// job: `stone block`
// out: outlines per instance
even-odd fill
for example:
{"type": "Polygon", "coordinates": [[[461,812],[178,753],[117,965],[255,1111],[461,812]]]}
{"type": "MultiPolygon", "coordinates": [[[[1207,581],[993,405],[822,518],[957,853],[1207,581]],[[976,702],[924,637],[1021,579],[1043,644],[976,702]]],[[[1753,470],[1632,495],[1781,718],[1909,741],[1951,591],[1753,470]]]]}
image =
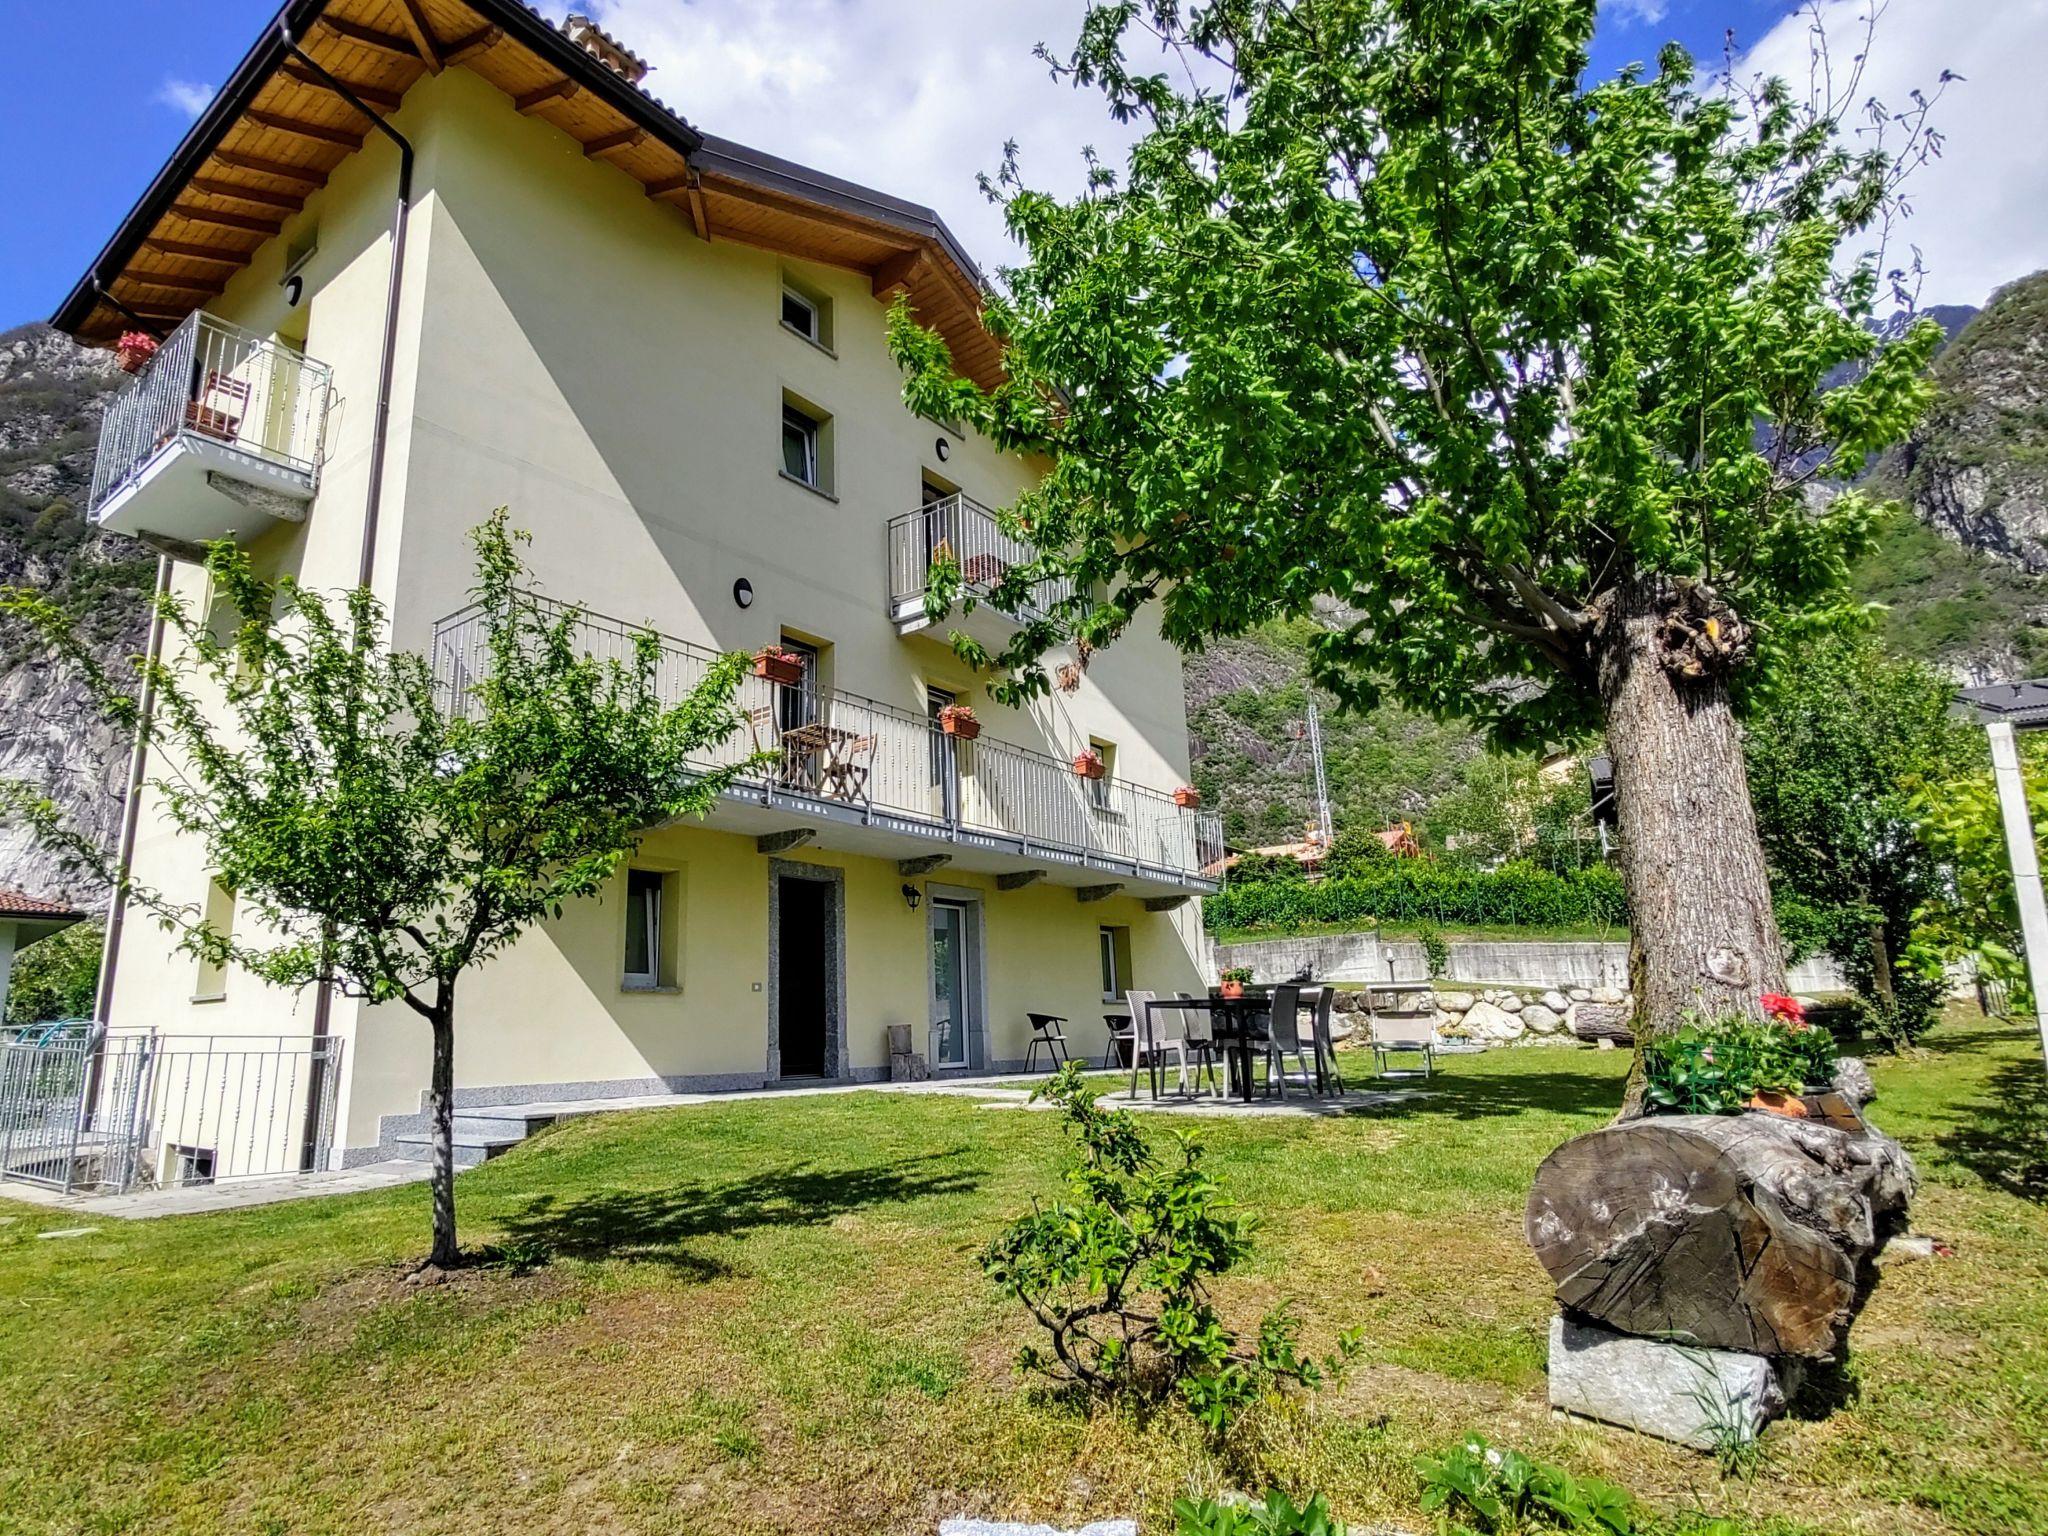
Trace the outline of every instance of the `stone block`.
{"type": "Polygon", "coordinates": [[[1523,998],[1519,994],[1509,991],[1501,991],[1495,999],[1496,1006],[1509,1013],[1520,1013],[1525,1005],[1523,998]]]}
{"type": "Polygon", "coordinates": [[[1461,1014],[1467,1012],[1475,1005],[1477,998],[1470,992],[1451,990],[1438,990],[1434,993],[1436,1007],[1443,1012],[1461,1014]]]}
{"type": "Polygon", "coordinates": [[[1598,1003],[1611,1005],[1623,1003],[1626,999],[1626,994],[1620,989],[1610,986],[1599,986],[1591,989],[1591,1001],[1598,1003]]]}
{"type": "Polygon", "coordinates": [[[1519,1018],[1494,1003],[1480,1001],[1463,1015],[1463,1024],[1469,1036],[1476,1039],[1492,1041],[1506,1041],[1521,1037],[1525,1032],[1525,1027],[1519,1018]]]}
{"type": "Polygon", "coordinates": [[[1783,1409],[1796,1384],[1767,1356],[1727,1350],[1713,1350],[1627,1335],[1559,1315],[1552,1320],[1549,1351],[1549,1398],[1552,1408],[1645,1433],[1701,1450],[1711,1450],[1729,1438],[1754,1439],[1783,1409]]]}
{"type": "Polygon", "coordinates": [[[1520,1019],[1527,1030],[1538,1035],[1555,1035],[1565,1027],[1562,1014],[1543,1003],[1532,1003],[1525,1006],[1520,1013],[1520,1019]]]}
{"type": "Polygon", "coordinates": [[[1561,1016],[1567,1011],[1570,1001],[1563,992],[1553,989],[1545,992],[1541,1000],[1542,1005],[1561,1016]]]}
{"type": "Polygon", "coordinates": [[[929,1064],[921,1052],[891,1053],[889,1064],[889,1079],[895,1082],[921,1082],[930,1079],[929,1064]]]}

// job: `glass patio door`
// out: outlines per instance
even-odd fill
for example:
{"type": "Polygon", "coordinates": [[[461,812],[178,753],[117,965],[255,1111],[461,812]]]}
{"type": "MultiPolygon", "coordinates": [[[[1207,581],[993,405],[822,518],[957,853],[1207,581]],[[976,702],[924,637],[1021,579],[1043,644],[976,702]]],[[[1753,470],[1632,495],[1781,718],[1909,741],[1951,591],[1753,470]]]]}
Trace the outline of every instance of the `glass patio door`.
{"type": "Polygon", "coordinates": [[[935,1067],[964,1067],[972,1065],[972,1042],[975,1007],[972,983],[971,932],[970,911],[965,903],[934,899],[928,907],[932,970],[931,1017],[932,1062],[935,1067]]]}

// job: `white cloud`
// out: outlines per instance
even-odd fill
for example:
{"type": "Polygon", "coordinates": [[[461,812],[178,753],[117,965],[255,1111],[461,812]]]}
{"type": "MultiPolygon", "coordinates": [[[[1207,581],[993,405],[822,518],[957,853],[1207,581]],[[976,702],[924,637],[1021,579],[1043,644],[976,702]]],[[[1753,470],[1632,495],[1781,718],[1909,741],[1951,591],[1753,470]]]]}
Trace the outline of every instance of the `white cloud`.
{"type": "Polygon", "coordinates": [[[1668,0],[1602,0],[1602,9],[1618,13],[1626,23],[1654,25],[1663,21],[1669,10],[1668,0]]]}
{"type": "Polygon", "coordinates": [[[187,81],[176,77],[165,77],[153,99],[158,103],[174,110],[189,118],[197,118],[212,100],[215,92],[211,85],[187,81]]]}
{"type": "MultiPolygon", "coordinates": [[[[583,9],[656,65],[647,87],[703,130],[935,207],[976,258],[989,267],[1016,257],[996,210],[981,197],[974,176],[998,168],[1005,139],[1018,140],[1028,183],[1067,195],[1082,186],[1079,149],[1091,144],[1119,169],[1136,130],[1111,122],[1098,94],[1055,82],[1031,51],[1042,40],[1064,57],[1078,30],[1083,0],[599,0],[583,9]]],[[[2048,263],[2048,95],[2035,78],[2048,54],[2048,0],[1888,0],[1866,76],[1866,89],[1897,108],[1915,85],[1931,88],[1944,67],[1961,75],[1937,110],[1946,154],[1917,173],[1909,189],[1916,210],[1903,235],[1920,246],[1931,269],[1925,301],[1981,303],[1993,287],[2048,263]]],[[[1771,29],[1748,55],[1749,66],[1805,80],[1807,21],[1795,14],[1771,29]]],[[[1870,0],[1820,0],[1836,45],[1855,37],[1870,0]]],[[[1603,0],[1629,23],[1658,21],[1669,0],[1603,0]]],[[[549,0],[557,20],[572,0],[549,0]]]]}
{"type": "MultiPolygon", "coordinates": [[[[977,261],[989,268],[1017,259],[1000,217],[976,187],[976,174],[998,170],[1005,140],[1017,139],[1028,184],[1069,195],[1083,186],[1079,149],[1091,144],[1118,168],[1135,133],[1110,121],[1099,94],[1055,82],[1031,51],[1042,40],[1064,57],[1078,33],[1084,0],[686,0],[604,0],[589,9],[601,25],[656,66],[646,87],[700,129],[935,208],[977,261]]],[[[569,5],[553,0],[546,8],[558,19],[569,5]]]]}
{"type": "MultiPolygon", "coordinates": [[[[1982,304],[1996,286],[2048,265],[2048,96],[2040,79],[2048,51],[2048,0],[1891,0],[1879,19],[1861,90],[1895,111],[1906,108],[1913,88],[1933,92],[1944,69],[1959,75],[1936,106],[1933,123],[1946,140],[1941,158],[1920,168],[1905,186],[1912,213],[1897,237],[1919,248],[1929,269],[1923,302],[1982,304]]],[[[1782,19],[1748,54],[1744,65],[1755,72],[1782,75],[1801,89],[1808,78],[1810,18],[1802,13],[1782,19]]],[[[1862,37],[1870,0],[1821,0],[1821,16],[1840,71],[1862,37]]]]}

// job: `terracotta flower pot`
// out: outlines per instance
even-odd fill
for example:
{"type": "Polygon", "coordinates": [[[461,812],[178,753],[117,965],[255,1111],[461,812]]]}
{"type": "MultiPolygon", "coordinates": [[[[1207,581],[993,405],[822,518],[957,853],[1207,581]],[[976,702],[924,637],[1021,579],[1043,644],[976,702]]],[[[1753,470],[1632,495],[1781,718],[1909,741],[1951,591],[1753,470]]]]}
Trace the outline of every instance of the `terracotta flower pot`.
{"type": "Polygon", "coordinates": [[[797,686],[802,683],[804,670],[801,660],[784,653],[764,649],[753,656],[754,675],[784,686],[797,686]]]}
{"type": "Polygon", "coordinates": [[[1076,775],[1085,779],[1094,780],[1102,779],[1106,773],[1106,766],[1103,759],[1095,753],[1083,753],[1075,756],[1073,760],[1073,769],[1076,775]]]}
{"type": "Polygon", "coordinates": [[[944,733],[965,741],[977,740],[981,730],[980,722],[971,712],[954,710],[942,710],[939,716],[939,723],[944,733]]]}
{"type": "Polygon", "coordinates": [[[1176,806],[1184,809],[1199,808],[1202,798],[1200,792],[1192,786],[1180,786],[1173,791],[1172,797],[1176,806]]]}
{"type": "Polygon", "coordinates": [[[157,353],[160,344],[155,337],[139,331],[125,333],[119,338],[116,348],[116,357],[119,367],[131,373],[139,373],[157,353]]]}
{"type": "Polygon", "coordinates": [[[1790,1118],[1808,1118],[1807,1107],[1800,1097],[1773,1090],[1759,1090],[1748,1103],[1749,1108],[1790,1118]]]}
{"type": "Polygon", "coordinates": [[[1226,980],[1219,983],[1219,993],[1223,998],[1230,999],[1242,998],[1244,994],[1244,983],[1237,981],[1226,980]]]}

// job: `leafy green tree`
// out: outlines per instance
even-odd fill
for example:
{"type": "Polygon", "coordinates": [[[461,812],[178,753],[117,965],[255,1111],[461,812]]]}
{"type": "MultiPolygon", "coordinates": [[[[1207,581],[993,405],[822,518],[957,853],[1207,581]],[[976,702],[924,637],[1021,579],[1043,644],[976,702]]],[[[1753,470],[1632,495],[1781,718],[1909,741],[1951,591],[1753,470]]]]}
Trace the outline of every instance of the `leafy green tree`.
{"type": "Polygon", "coordinates": [[[28,944],[16,954],[10,977],[6,1013],[7,1024],[26,1024],[54,1020],[87,1018],[93,1014],[105,928],[97,922],[81,922],[28,944]]]}
{"type": "Polygon", "coordinates": [[[1354,707],[1372,704],[1382,677],[1412,706],[1478,719],[1501,744],[1528,748],[1604,734],[1617,765],[1618,812],[1645,1029],[1670,1028],[1690,1009],[1748,1009],[1783,980],[1782,958],[1744,773],[1734,708],[1760,647],[1789,643],[1839,614],[1847,559],[1866,544],[1877,506],[1854,491],[1815,505],[1804,493],[1897,439],[1921,410],[1937,327],[1921,323],[1889,345],[1870,328],[1882,256],[1837,261],[1878,236],[1925,119],[1919,108],[1859,125],[1864,149],[1841,132],[1853,89],[1803,103],[1779,82],[1726,92],[1700,83],[1685,52],[1666,48],[1655,71],[1587,78],[1596,0],[1095,0],[1061,72],[1143,130],[1122,177],[1096,163],[1087,193],[1067,202],[1024,186],[1013,155],[988,187],[1029,256],[984,309],[1006,350],[1006,378],[986,391],[957,375],[941,341],[898,304],[890,332],[912,405],[1048,457],[1053,469],[1010,513],[1047,556],[1013,569],[1004,602],[1056,569],[1075,578],[1075,598],[994,655],[957,636],[964,657],[1000,666],[1016,694],[1046,686],[1037,658],[1069,639],[1096,650],[1152,609],[1168,639],[1186,648],[1337,599],[1351,622],[1315,641],[1315,678],[1354,707]]]}
{"type": "Polygon", "coordinates": [[[1784,658],[1745,733],[1748,770],[1760,831],[1782,908],[1801,907],[1808,939],[1832,957],[1864,998],[1876,1027],[1896,1043],[1911,1040],[1928,1026],[1939,1006],[1943,985],[1940,968],[1906,964],[1919,910],[1942,890],[1947,877],[1942,862],[1919,834],[1914,795],[1922,785],[1982,756],[1975,732],[1947,715],[1954,687],[1925,664],[1890,658],[1869,635],[1847,632],[1813,642],[1784,658]]]}
{"type": "Polygon", "coordinates": [[[579,612],[533,595],[503,508],[473,532],[485,665],[462,709],[452,708],[423,656],[387,649],[384,611],[366,588],[331,599],[286,577],[265,581],[232,541],[210,545],[205,562],[221,605],[208,616],[168,593],[157,600],[168,638],[161,658],[138,668],[156,703],[145,722],[133,682],[102,670],[68,615],[33,591],[8,592],[0,610],[31,624],[72,661],[112,720],[146,741],[154,802],[171,827],[198,840],[217,879],[237,896],[236,931],[218,932],[200,909],[127,880],[30,785],[0,785],[0,807],[161,919],[192,953],[289,989],[331,984],[348,996],[409,1007],[431,1030],[433,1266],[459,1263],[451,1143],[458,980],[573,900],[602,892],[650,826],[707,811],[740,767],[708,772],[696,767],[741,724],[732,700],[745,658],[722,656],[690,696],[666,705],[657,691],[658,636],[638,631],[627,660],[594,661],[575,643],[579,612]]]}

